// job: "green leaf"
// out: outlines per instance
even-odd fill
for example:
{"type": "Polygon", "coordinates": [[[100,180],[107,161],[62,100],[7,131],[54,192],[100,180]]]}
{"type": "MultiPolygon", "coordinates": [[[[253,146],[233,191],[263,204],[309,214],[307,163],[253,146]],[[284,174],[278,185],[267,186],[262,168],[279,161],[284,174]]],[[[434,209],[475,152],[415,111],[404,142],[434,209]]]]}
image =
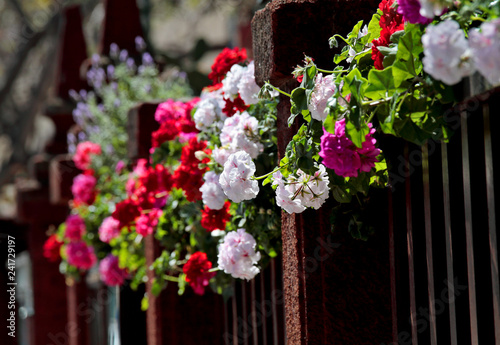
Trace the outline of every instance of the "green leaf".
{"type": "Polygon", "coordinates": [[[369,134],[369,127],[363,121],[359,129],[357,129],[355,125],[350,121],[346,121],[346,125],[345,129],[346,133],[349,138],[357,147],[361,148],[367,134],[369,134]]]}
{"type": "Polygon", "coordinates": [[[346,75],[344,79],[345,83],[342,89],[342,97],[346,97],[350,92],[354,98],[362,99],[366,88],[367,83],[367,79],[363,78],[359,70],[355,68],[347,75],[346,75]]]}
{"type": "Polygon", "coordinates": [[[337,185],[334,185],[331,190],[332,190],[332,193],[336,201],[340,203],[347,203],[351,202],[352,198],[352,196],[344,190],[344,189],[337,185]]]}
{"type": "Polygon", "coordinates": [[[146,295],[142,298],[141,303],[141,310],[143,311],[147,311],[148,307],[149,307],[149,303],[148,296],[146,295]]]}
{"type": "Polygon", "coordinates": [[[368,34],[369,35],[365,36],[367,41],[365,42],[370,42],[374,39],[380,37],[381,30],[382,30],[379,23],[380,22],[381,14],[380,16],[381,11],[378,10],[372,17],[368,25],[368,34]]]}
{"type": "Polygon", "coordinates": [[[398,49],[395,60],[393,64],[393,71],[394,83],[396,87],[400,87],[403,81],[417,76],[422,71],[422,64],[419,55],[423,50],[422,44],[420,42],[422,33],[418,27],[409,25],[406,32],[400,37],[398,45],[398,49]]]}
{"type": "Polygon", "coordinates": [[[383,99],[387,97],[391,97],[395,92],[400,91],[405,91],[407,85],[402,84],[400,87],[395,87],[393,75],[393,65],[382,70],[378,70],[374,69],[370,70],[368,77],[368,86],[365,91],[365,96],[374,100],[383,99]]]}

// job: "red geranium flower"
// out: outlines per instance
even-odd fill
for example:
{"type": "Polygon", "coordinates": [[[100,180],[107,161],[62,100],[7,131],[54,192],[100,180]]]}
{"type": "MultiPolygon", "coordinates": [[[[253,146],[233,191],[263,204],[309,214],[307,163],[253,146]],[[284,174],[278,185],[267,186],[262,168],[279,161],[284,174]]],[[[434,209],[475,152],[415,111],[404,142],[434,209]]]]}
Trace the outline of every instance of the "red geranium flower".
{"type": "Polygon", "coordinates": [[[222,80],[233,65],[245,61],[247,58],[246,48],[239,49],[238,47],[233,48],[235,49],[224,48],[224,50],[216,57],[212,66],[212,72],[207,77],[212,80],[214,85],[221,82],[222,80]]]}
{"type": "Polygon", "coordinates": [[[183,271],[186,275],[185,279],[190,285],[193,289],[195,293],[199,295],[203,295],[205,291],[205,287],[209,286],[209,280],[216,275],[216,272],[207,272],[212,268],[212,264],[207,258],[206,253],[200,252],[196,252],[191,255],[188,261],[183,267],[183,271]]]}
{"type": "Polygon", "coordinates": [[[187,200],[191,202],[197,201],[202,199],[202,194],[199,190],[204,183],[203,176],[204,171],[194,167],[182,164],[175,170],[174,175],[173,175],[176,187],[183,190],[187,200]]]}
{"type": "Polygon", "coordinates": [[[161,124],[159,129],[152,133],[152,147],[155,148],[161,146],[164,142],[173,140],[179,135],[179,131],[176,125],[175,121],[166,121],[161,124]]]}
{"type": "Polygon", "coordinates": [[[246,105],[239,95],[238,96],[238,97],[233,100],[229,99],[224,99],[225,103],[225,107],[221,110],[229,117],[233,116],[237,111],[243,112],[250,107],[246,105]]]}
{"type": "Polygon", "coordinates": [[[101,155],[101,148],[99,144],[93,143],[89,141],[85,141],[87,142],[82,142],[77,145],[75,155],[74,153],[73,160],[76,167],[81,170],[85,170],[89,168],[91,161],[91,154],[97,155],[101,155]]]}
{"type": "Polygon", "coordinates": [[[55,262],[59,261],[61,257],[60,255],[60,251],[61,247],[63,244],[63,242],[59,240],[55,234],[49,237],[45,242],[43,248],[43,255],[47,260],[51,262],[55,262]]]}
{"type": "Polygon", "coordinates": [[[140,214],[139,206],[137,202],[131,199],[127,199],[115,205],[116,206],[115,211],[112,213],[112,217],[120,222],[119,229],[123,228],[123,227],[128,225],[135,220],[135,218],[139,217],[141,213],[140,214]]]}
{"type": "Polygon", "coordinates": [[[211,232],[217,229],[225,230],[227,221],[231,218],[230,213],[229,215],[230,202],[226,201],[223,207],[219,210],[213,210],[205,206],[202,212],[202,217],[201,224],[207,231],[211,232]]]}
{"type": "Polygon", "coordinates": [[[383,62],[384,57],[377,47],[381,46],[385,47],[389,46],[390,42],[390,38],[392,34],[400,30],[404,30],[404,23],[403,16],[397,12],[397,11],[393,6],[395,0],[382,0],[379,6],[380,9],[383,13],[380,20],[379,24],[382,29],[381,33],[379,38],[372,41],[373,46],[372,49],[372,60],[374,61],[374,65],[376,69],[380,70],[384,69],[383,62]]]}

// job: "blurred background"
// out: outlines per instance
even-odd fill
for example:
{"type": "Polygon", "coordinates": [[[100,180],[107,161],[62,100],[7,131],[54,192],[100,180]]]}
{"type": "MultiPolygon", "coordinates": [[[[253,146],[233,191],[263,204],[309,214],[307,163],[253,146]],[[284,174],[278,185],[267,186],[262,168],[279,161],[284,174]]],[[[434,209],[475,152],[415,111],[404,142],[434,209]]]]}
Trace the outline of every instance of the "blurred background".
{"type": "MultiPolygon", "coordinates": [[[[58,70],[61,66],[61,32],[64,27],[63,11],[69,6],[79,5],[87,56],[99,53],[106,54],[109,50],[108,43],[109,37],[127,40],[131,40],[127,8],[115,7],[106,15],[107,2],[100,0],[67,1],[63,0],[0,0],[0,219],[12,219],[16,216],[14,183],[21,183],[28,174],[27,162],[51,141],[56,133],[53,121],[46,115],[49,102],[60,90],[55,90],[58,70]],[[115,28],[107,33],[108,38],[104,38],[104,23],[108,19],[115,28]]],[[[224,47],[242,46],[247,48],[251,57],[250,22],[254,12],[265,5],[265,0],[137,0],[141,28],[149,50],[160,65],[177,66],[179,70],[187,73],[189,83],[196,93],[209,83],[207,76],[214,58],[224,47]]]]}

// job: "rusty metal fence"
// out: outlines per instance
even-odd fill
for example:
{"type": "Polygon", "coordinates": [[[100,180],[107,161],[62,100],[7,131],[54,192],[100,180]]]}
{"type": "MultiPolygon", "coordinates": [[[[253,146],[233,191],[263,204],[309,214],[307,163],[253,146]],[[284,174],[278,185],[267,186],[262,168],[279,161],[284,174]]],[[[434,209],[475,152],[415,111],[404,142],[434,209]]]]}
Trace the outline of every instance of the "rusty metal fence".
{"type": "MultiPolygon", "coordinates": [[[[430,141],[420,146],[405,144],[391,152],[392,171],[391,176],[392,189],[389,193],[389,227],[393,328],[393,343],[398,344],[473,344],[500,344],[499,284],[496,215],[499,211],[494,198],[498,195],[499,153],[499,138],[494,135],[499,123],[498,114],[500,110],[500,88],[481,92],[466,99],[456,107],[443,114],[454,133],[448,145],[430,141]]],[[[469,94],[474,94],[474,87],[470,87],[469,94]]]]}

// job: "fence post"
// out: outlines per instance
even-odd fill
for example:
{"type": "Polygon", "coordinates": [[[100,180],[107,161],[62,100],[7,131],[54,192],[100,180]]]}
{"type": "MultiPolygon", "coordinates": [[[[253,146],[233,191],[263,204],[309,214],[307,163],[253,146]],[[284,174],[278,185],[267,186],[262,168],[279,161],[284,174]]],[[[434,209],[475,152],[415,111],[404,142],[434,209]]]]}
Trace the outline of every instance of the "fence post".
{"type": "MultiPolygon", "coordinates": [[[[283,269],[286,332],[287,344],[362,344],[377,345],[390,342],[392,334],[391,324],[389,266],[387,233],[383,231],[367,242],[353,240],[345,229],[337,229],[332,234],[329,218],[333,202],[331,200],[318,211],[308,210],[301,214],[282,213],[283,269]]],[[[358,20],[369,19],[379,1],[308,1],[276,0],[255,14],[252,24],[257,83],[262,85],[266,80],[288,93],[299,84],[291,76],[292,69],[303,61],[303,54],[313,57],[318,65],[325,69],[331,69],[334,52],[328,47],[328,38],[335,33],[346,34],[358,20]]],[[[278,107],[278,149],[281,156],[299,125],[287,126],[287,120],[290,115],[290,103],[287,97],[280,95],[280,103],[278,107]]]]}
{"type": "Polygon", "coordinates": [[[139,36],[143,37],[143,32],[140,20],[140,15],[136,0],[106,0],[105,5],[105,12],[104,25],[101,38],[99,50],[102,55],[109,55],[110,46],[112,42],[118,45],[120,49],[126,49],[132,56],[136,55],[135,41],[135,37],[139,36]]]}

